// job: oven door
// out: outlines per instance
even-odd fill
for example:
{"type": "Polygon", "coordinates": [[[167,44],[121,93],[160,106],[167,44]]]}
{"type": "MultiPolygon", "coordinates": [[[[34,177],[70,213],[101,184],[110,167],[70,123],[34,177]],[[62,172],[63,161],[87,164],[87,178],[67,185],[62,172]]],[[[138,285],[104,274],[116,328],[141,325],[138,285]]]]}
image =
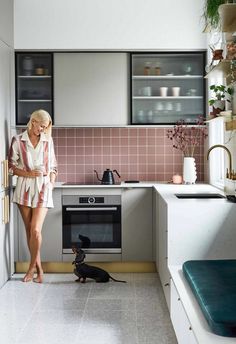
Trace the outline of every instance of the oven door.
{"type": "Polygon", "coordinates": [[[68,205],[63,207],[63,253],[72,253],[72,245],[82,249],[87,253],[121,253],[121,205],[115,205],[110,206],[106,205],[93,205],[73,206],[68,205]]]}

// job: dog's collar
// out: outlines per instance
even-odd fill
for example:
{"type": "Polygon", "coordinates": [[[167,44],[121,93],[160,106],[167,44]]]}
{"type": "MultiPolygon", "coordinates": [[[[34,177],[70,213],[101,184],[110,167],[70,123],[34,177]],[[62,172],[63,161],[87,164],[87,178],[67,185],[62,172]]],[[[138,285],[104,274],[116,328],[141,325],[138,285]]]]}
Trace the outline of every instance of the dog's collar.
{"type": "Polygon", "coordinates": [[[82,265],[86,263],[83,262],[76,262],[76,265],[82,265]]]}

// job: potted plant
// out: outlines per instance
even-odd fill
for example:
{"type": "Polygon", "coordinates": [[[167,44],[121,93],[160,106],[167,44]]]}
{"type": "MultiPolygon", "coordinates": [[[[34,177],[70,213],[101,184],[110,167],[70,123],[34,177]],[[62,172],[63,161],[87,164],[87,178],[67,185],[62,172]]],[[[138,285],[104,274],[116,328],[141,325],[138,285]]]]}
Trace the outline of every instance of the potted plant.
{"type": "Polygon", "coordinates": [[[208,32],[212,30],[213,29],[217,29],[219,26],[220,19],[218,9],[220,5],[225,3],[227,1],[223,0],[206,0],[205,3],[203,17],[205,21],[205,27],[204,32],[208,32]]]}
{"type": "Polygon", "coordinates": [[[212,111],[210,114],[212,118],[218,117],[217,116],[218,114],[225,109],[225,102],[231,102],[231,95],[233,94],[233,90],[232,87],[228,87],[224,85],[216,85],[214,84],[210,86],[210,90],[213,91],[214,95],[213,96],[208,102],[211,107],[212,105],[212,111]]]}
{"type": "Polygon", "coordinates": [[[204,139],[208,136],[207,128],[204,124],[204,118],[200,115],[196,121],[195,126],[191,126],[187,125],[185,121],[183,120],[178,121],[174,127],[170,129],[167,129],[166,135],[173,143],[173,148],[177,149],[182,151],[184,156],[183,165],[183,177],[184,183],[189,184],[194,184],[197,178],[196,168],[194,155],[196,148],[202,144],[204,139]]]}

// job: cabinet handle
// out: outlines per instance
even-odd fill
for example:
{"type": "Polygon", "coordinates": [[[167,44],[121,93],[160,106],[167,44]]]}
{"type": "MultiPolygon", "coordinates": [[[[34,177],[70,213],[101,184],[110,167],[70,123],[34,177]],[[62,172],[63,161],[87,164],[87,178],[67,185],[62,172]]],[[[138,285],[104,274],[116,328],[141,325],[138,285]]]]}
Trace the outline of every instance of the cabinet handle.
{"type": "Polygon", "coordinates": [[[6,175],[5,182],[5,187],[9,187],[9,180],[8,165],[8,161],[6,158],[5,163],[5,177],[6,175]]]}
{"type": "Polygon", "coordinates": [[[8,160],[3,160],[1,163],[2,175],[2,179],[1,183],[2,187],[6,188],[7,187],[9,186],[8,168],[8,160]]]}
{"type": "Polygon", "coordinates": [[[164,286],[169,286],[169,283],[165,283],[167,284],[164,284],[164,286]]]}
{"type": "Polygon", "coordinates": [[[192,327],[190,325],[189,330],[192,330],[192,327]]]}
{"type": "Polygon", "coordinates": [[[5,160],[1,161],[1,186],[4,187],[5,172],[5,160]]]}
{"type": "Polygon", "coordinates": [[[9,199],[9,195],[6,195],[6,223],[9,223],[10,217],[10,206],[9,208],[10,204],[9,199]]]}
{"type": "Polygon", "coordinates": [[[2,198],[2,222],[3,224],[7,224],[9,221],[9,195],[7,195],[2,198]]]}

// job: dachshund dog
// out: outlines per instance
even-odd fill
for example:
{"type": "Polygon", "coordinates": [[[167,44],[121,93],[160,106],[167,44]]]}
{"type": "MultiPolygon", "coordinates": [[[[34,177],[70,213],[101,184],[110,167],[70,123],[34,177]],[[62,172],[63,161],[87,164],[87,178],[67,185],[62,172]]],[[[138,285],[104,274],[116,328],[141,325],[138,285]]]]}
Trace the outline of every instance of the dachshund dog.
{"type": "Polygon", "coordinates": [[[95,280],[97,282],[102,283],[109,282],[110,279],[117,282],[121,282],[126,283],[126,281],[117,280],[110,276],[109,273],[102,269],[94,266],[89,265],[83,262],[86,256],[83,250],[75,247],[72,247],[72,251],[76,254],[75,260],[71,263],[75,265],[74,274],[79,278],[75,281],[84,283],[86,282],[86,278],[90,278],[95,280]]]}

